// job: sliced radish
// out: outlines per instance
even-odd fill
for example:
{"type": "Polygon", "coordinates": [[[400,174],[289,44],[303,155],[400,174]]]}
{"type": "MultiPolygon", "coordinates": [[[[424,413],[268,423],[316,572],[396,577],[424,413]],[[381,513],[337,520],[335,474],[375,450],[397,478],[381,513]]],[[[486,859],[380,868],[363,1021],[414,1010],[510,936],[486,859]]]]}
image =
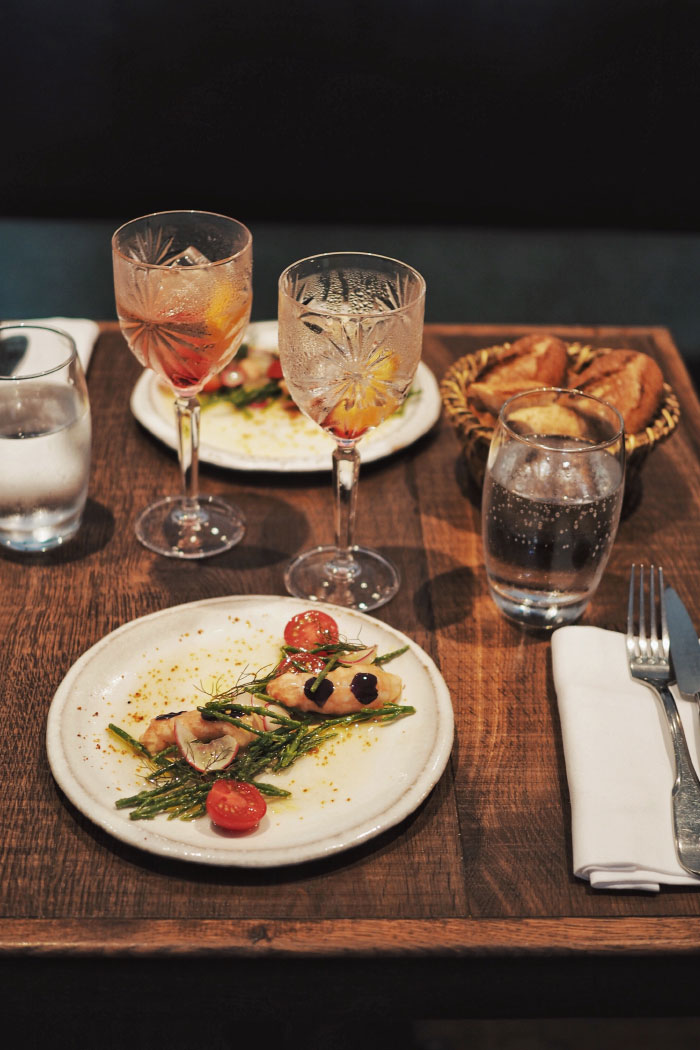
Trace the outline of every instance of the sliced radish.
{"type": "Polygon", "coordinates": [[[265,702],[264,705],[268,712],[263,718],[263,727],[266,732],[270,732],[279,728],[283,723],[279,722],[273,715],[277,714],[289,719],[289,715],[286,709],[276,704],[265,702]]]}
{"type": "Polygon", "coordinates": [[[201,772],[208,772],[222,769],[231,764],[239,749],[239,744],[233,736],[227,735],[219,736],[208,742],[199,741],[191,731],[179,720],[175,721],[175,736],[176,742],[182,755],[191,766],[201,772]]]}
{"type": "Polygon", "coordinates": [[[338,656],[338,662],[344,666],[352,666],[357,663],[372,663],[376,656],[377,650],[377,646],[375,645],[368,648],[342,654],[338,656]]]}
{"type": "Polygon", "coordinates": [[[261,706],[258,702],[258,700],[252,693],[244,692],[237,696],[236,696],[233,702],[242,706],[251,706],[249,707],[261,706]]]}

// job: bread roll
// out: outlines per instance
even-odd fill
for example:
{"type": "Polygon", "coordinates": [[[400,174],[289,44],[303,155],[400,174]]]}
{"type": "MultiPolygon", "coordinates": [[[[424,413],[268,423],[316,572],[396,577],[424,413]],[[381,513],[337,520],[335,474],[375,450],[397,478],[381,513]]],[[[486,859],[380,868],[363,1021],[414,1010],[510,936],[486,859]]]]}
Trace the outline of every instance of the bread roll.
{"type": "Polygon", "coordinates": [[[492,416],[494,421],[503,403],[514,394],[540,387],[565,386],[568,359],[565,342],[553,336],[544,334],[535,334],[518,339],[500,354],[494,364],[490,365],[467,389],[467,398],[476,415],[485,414],[492,416]]]}
{"type": "Polygon", "coordinates": [[[554,404],[520,408],[510,414],[508,421],[511,428],[517,433],[523,435],[582,438],[586,436],[586,430],[583,422],[577,413],[562,405],[555,403],[554,404]]]}
{"type": "Polygon", "coordinates": [[[659,367],[653,359],[646,354],[629,349],[602,350],[582,373],[570,377],[571,385],[585,392],[596,396],[616,407],[623,417],[626,433],[631,434],[639,432],[650,423],[658,412],[663,396],[663,376],[659,367]]]}

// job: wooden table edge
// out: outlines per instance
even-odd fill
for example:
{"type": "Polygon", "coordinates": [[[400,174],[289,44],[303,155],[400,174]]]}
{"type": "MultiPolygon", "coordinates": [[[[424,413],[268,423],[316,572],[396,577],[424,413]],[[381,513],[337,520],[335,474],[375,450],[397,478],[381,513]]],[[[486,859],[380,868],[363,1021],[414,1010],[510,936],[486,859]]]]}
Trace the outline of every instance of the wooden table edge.
{"type": "Polygon", "coordinates": [[[511,920],[489,919],[375,920],[306,920],[302,922],[271,920],[187,920],[185,936],[182,922],[171,920],[132,920],[0,919],[0,956],[130,956],[139,957],[184,956],[333,958],[338,957],[414,957],[459,958],[576,955],[658,956],[700,953],[700,917],[665,918],[556,918],[511,920]]]}

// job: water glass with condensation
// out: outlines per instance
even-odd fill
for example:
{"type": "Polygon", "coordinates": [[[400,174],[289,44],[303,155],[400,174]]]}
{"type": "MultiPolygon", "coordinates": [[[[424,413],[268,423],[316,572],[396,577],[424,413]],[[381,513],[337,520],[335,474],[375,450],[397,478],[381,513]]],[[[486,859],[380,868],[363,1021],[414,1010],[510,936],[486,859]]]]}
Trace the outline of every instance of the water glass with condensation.
{"type": "Polygon", "coordinates": [[[624,427],[619,411],[602,400],[575,390],[543,389],[516,395],[503,404],[490,446],[482,498],[482,534],[488,585],[496,605],[509,619],[532,628],[548,629],[575,622],[583,613],[601,579],[615,539],[623,497],[625,466],[624,427]]]}
{"type": "Polygon", "coordinates": [[[67,542],[79,529],[87,497],[91,450],[91,415],[85,378],[73,338],[59,330],[41,325],[0,325],[0,544],[16,551],[45,551],[67,542]]]}

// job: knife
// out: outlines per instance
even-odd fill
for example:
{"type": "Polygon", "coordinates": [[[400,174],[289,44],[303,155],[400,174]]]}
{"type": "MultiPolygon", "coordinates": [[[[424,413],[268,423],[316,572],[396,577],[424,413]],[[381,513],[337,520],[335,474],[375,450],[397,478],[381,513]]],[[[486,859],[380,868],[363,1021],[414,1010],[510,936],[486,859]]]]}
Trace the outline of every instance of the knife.
{"type": "Polygon", "coordinates": [[[692,695],[700,702],[700,643],[695,629],[685,606],[673,588],[665,587],[667,621],[670,641],[672,663],[679,689],[685,694],[692,695]]]}

